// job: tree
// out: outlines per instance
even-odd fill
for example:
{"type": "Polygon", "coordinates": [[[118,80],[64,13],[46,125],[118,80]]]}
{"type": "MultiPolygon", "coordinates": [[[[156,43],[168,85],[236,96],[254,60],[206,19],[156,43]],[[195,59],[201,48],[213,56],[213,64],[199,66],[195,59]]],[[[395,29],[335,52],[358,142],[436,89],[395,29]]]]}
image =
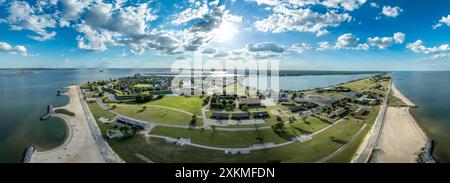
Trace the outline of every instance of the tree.
{"type": "Polygon", "coordinates": [[[284,131],[284,122],[279,122],[275,124],[274,125],[275,130],[280,132],[284,131]]]}
{"type": "Polygon", "coordinates": [[[118,106],[114,105],[113,104],[112,109],[116,109],[117,107],[118,106]]]}
{"type": "Polygon", "coordinates": [[[241,107],[243,111],[248,111],[249,109],[248,105],[244,105],[241,107]]]}
{"type": "Polygon", "coordinates": [[[294,116],[290,116],[288,120],[290,125],[291,127],[292,125],[295,121],[295,120],[294,116]]]}
{"type": "Polygon", "coordinates": [[[144,112],[146,110],[147,106],[143,106],[142,109],[144,112]]]}
{"type": "Polygon", "coordinates": [[[197,119],[196,115],[194,115],[196,114],[192,115],[192,118],[190,122],[191,125],[196,125],[197,119]]]}
{"type": "Polygon", "coordinates": [[[136,101],[140,103],[148,102],[152,100],[153,99],[153,95],[151,94],[138,94],[136,97],[136,101]]]}

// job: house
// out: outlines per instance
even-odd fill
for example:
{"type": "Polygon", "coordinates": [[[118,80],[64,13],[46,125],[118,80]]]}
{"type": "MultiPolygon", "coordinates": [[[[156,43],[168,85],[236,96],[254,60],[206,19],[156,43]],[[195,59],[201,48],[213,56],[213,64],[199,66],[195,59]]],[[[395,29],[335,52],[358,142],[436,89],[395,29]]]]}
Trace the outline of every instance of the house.
{"type": "Polygon", "coordinates": [[[123,116],[120,116],[117,118],[117,122],[124,124],[130,125],[138,128],[143,130],[147,128],[150,125],[147,123],[136,119],[128,118],[123,116]]]}
{"type": "Polygon", "coordinates": [[[255,119],[264,119],[269,117],[269,115],[267,111],[255,111],[257,112],[253,112],[252,114],[255,119]]]}
{"type": "Polygon", "coordinates": [[[261,106],[261,103],[259,98],[241,98],[239,101],[239,107],[243,107],[241,106],[246,105],[250,107],[261,106]]]}
{"type": "Polygon", "coordinates": [[[233,112],[232,115],[232,119],[239,119],[237,120],[244,119],[248,119],[250,116],[248,112],[233,112]]]}
{"type": "Polygon", "coordinates": [[[366,109],[362,107],[360,107],[355,111],[355,115],[359,115],[359,116],[363,115],[366,111],[366,109]]]}
{"type": "Polygon", "coordinates": [[[292,112],[297,112],[305,109],[303,108],[305,107],[299,106],[290,106],[288,109],[292,112]]]}
{"type": "Polygon", "coordinates": [[[282,102],[281,105],[286,106],[294,106],[294,103],[290,102],[282,102]]]}
{"type": "Polygon", "coordinates": [[[318,106],[318,104],[311,102],[304,102],[306,103],[302,103],[302,106],[305,108],[309,109],[314,108],[318,106]]]}
{"type": "Polygon", "coordinates": [[[221,119],[228,119],[228,113],[226,112],[212,112],[211,117],[211,118],[220,120],[221,119]]]}
{"type": "Polygon", "coordinates": [[[348,111],[343,108],[339,108],[331,112],[328,116],[330,118],[341,117],[348,111]]]}
{"type": "Polygon", "coordinates": [[[120,130],[116,129],[109,129],[108,131],[107,129],[106,135],[109,139],[120,138],[124,136],[124,135],[120,130]]]}
{"type": "Polygon", "coordinates": [[[281,122],[282,120],[282,118],[278,115],[277,114],[276,119],[277,121],[281,122]]]}

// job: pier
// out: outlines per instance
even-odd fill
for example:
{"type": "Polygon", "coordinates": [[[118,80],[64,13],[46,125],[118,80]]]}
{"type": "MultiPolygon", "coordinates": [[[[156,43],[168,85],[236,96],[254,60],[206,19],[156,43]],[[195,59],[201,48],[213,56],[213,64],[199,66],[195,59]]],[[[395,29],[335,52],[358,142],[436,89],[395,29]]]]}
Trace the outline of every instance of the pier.
{"type": "Polygon", "coordinates": [[[34,153],[35,149],[36,148],[32,145],[28,147],[27,147],[23,155],[22,162],[23,163],[30,163],[32,154],[34,153]]]}
{"type": "Polygon", "coordinates": [[[48,112],[39,119],[41,120],[45,120],[49,118],[54,114],[53,105],[48,105],[47,111],[48,112]]]}

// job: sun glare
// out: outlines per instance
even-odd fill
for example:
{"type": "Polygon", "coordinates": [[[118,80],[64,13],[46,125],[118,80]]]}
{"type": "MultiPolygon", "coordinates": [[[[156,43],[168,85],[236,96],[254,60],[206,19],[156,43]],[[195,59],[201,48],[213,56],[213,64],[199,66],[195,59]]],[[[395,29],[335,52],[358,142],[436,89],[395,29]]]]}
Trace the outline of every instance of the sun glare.
{"type": "Polygon", "coordinates": [[[238,31],[236,27],[233,23],[229,22],[223,22],[215,31],[215,37],[216,41],[220,42],[224,42],[232,40],[235,36],[238,31]]]}

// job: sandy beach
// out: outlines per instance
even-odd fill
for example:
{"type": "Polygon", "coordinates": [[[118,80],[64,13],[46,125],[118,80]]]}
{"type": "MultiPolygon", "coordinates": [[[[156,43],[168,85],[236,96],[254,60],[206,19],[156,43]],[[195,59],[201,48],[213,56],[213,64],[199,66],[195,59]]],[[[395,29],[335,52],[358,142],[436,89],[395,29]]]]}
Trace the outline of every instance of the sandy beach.
{"type": "MultiPolygon", "coordinates": [[[[427,137],[423,131],[409,112],[410,107],[388,107],[383,126],[381,131],[379,144],[375,150],[371,159],[371,162],[378,163],[411,163],[416,162],[417,153],[420,152],[421,148],[425,145],[427,137]]],[[[400,99],[409,106],[414,106],[416,105],[407,98],[393,85],[392,86],[393,95],[400,99]]]]}
{"type": "Polygon", "coordinates": [[[68,135],[66,141],[58,147],[47,151],[35,151],[31,158],[31,163],[101,163],[106,162],[99,148],[96,143],[88,124],[88,122],[85,117],[86,115],[82,108],[76,86],[73,85],[68,87],[69,91],[64,94],[70,97],[70,101],[67,105],[58,108],[63,108],[75,113],[75,116],[71,116],[60,114],[55,114],[55,116],[63,119],[68,127],[68,135]]]}

